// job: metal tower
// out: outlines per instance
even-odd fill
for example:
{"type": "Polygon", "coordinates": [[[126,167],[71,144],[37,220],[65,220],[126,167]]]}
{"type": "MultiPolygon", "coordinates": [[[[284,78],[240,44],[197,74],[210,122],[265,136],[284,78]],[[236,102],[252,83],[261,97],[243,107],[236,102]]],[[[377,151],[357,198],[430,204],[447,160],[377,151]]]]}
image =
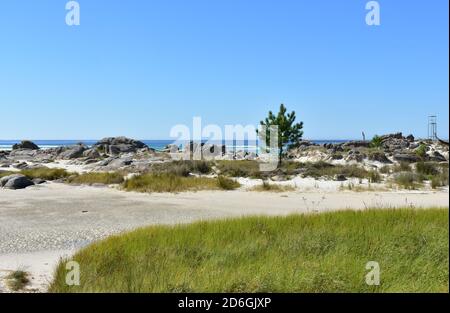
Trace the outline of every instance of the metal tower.
{"type": "Polygon", "coordinates": [[[437,120],[435,115],[432,115],[428,117],[428,139],[435,140],[437,140],[437,120]]]}

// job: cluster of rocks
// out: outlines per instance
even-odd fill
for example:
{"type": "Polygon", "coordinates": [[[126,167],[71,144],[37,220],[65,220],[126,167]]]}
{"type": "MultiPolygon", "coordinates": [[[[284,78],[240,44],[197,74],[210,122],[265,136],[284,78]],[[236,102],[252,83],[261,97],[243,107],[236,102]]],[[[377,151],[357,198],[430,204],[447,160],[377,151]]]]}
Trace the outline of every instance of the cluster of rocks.
{"type": "Polygon", "coordinates": [[[39,147],[30,141],[23,141],[19,144],[14,145],[12,151],[0,151],[0,168],[5,168],[28,169],[41,166],[55,161],[66,160],[68,165],[78,165],[85,166],[95,171],[108,171],[120,169],[125,167],[138,171],[144,171],[152,162],[164,159],[170,157],[165,153],[156,153],[155,150],[149,147],[144,143],[140,141],[124,137],[109,137],[101,140],[90,147],[82,143],[69,146],[63,146],[45,149],[39,149],[39,147]]]}
{"type": "Polygon", "coordinates": [[[388,164],[396,162],[404,162],[413,163],[421,161],[425,161],[448,162],[449,154],[448,143],[442,141],[420,140],[416,140],[413,135],[405,136],[400,132],[397,133],[380,136],[377,149],[372,149],[374,144],[370,141],[365,141],[359,140],[336,144],[330,143],[319,145],[306,141],[302,142],[299,147],[290,150],[287,154],[288,158],[293,159],[300,159],[309,156],[317,157],[324,161],[331,161],[342,160],[346,162],[355,162],[359,163],[367,161],[370,161],[388,164]],[[317,152],[319,149],[325,149],[325,152],[317,152]],[[425,149],[424,154],[421,150],[425,149]]]}
{"type": "MultiPolygon", "coordinates": [[[[131,172],[145,172],[153,163],[169,161],[173,159],[195,159],[194,156],[204,159],[229,160],[258,160],[264,158],[254,152],[246,151],[227,151],[225,145],[201,144],[192,142],[183,149],[176,145],[168,145],[163,151],[157,152],[140,141],[124,137],[109,137],[101,140],[90,147],[82,143],[78,144],[47,149],[41,149],[31,141],[24,141],[14,146],[12,151],[0,151],[0,168],[28,169],[41,166],[51,162],[62,160],[67,160],[69,165],[80,165],[87,170],[96,171],[112,171],[125,169],[131,172]]],[[[320,145],[310,141],[304,140],[295,148],[287,151],[287,158],[303,162],[309,162],[324,161],[334,163],[371,163],[388,164],[398,162],[407,162],[412,163],[424,160],[429,161],[448,162],[449,154],[449,146],[437,141],[417,140],[411,135],[405,137],[400,133],[381,136],[378,141],[378,147],[373,150],[371,141],[351,141],[343,143],[328,143],[320,145]]]]}

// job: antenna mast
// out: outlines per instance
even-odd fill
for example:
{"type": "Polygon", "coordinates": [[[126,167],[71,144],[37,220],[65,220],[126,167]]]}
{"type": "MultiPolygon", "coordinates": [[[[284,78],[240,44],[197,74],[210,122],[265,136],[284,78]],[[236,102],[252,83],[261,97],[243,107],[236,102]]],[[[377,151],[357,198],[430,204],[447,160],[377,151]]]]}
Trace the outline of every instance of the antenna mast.
{"type": "Polygon", "coordinates": [[[435,115],[431,115],[429,116],[428,117],[428,139],[435,140],[437,140],[437,119],[435,115]]]}

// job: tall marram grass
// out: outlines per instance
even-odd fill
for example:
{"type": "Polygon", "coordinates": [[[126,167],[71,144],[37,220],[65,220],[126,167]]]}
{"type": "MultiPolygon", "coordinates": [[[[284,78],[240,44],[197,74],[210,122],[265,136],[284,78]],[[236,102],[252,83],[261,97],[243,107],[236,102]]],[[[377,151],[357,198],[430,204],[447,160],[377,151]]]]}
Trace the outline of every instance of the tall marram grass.
{"type": "Polygon", "coordinates": [[[64,169],[56,168],[39,167],[39,168],[21,170],[20,173],[26,176],[31,179],[38,178],[46,180],[54,180],[63,178],[67,177],[71,174],[64,169]]]}
{"type": "Polygon", "coordinates": [[[125,181],[122,185],[123,189],[127,191],[148,192],[177,192],[188,191],[211,190],[219,189],[230,190],[234,189],[240,186],[237,182],[225,177],[212,178],[208,177],[186,177],[168,173],[162,173],[160,174],[145,174],[133,177],[125,181]]]}
{"type": "Polygon", "coordinates": [[[449,292],[449,234],[448,209],[428,209],[424,210],[398,209],[390,210],[345,211],[313,215],[294,215],[286,217],[252,217],[174,226],[153,226],[109,238],[91,245],[77,253],[71,260],[79,262],[81,269],[81,286],[68,286],[65,281],[66,274],[65,259],[60,262],[50,287],[49,292],[449,292]],[[365,283],[366,265],[369,261],[378,261],[381,271],[381,285],[371,287],[365,283]]]}
{"type": "Polygon", "coordinates": [[[87,185],[96,184],[121,184],[124,180],[124,173],[116,172],[108,173],[110,172],[90,172],[92,173],[75,174],[67,178],[67,182],[70,184],[89,184],[87,185]]]}

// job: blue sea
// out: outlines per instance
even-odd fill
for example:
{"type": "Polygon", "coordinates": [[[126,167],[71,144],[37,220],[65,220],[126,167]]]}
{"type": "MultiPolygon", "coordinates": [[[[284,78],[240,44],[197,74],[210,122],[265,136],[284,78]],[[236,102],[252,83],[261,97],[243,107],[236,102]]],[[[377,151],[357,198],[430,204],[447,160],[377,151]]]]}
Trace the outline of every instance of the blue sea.
{"type": "MultiPolygon", "coordinates": [[[[91,146],[99,140],[31,140],[36,144],[42,149],[58,147],[59,146],[68,146],[73,145],[78,143],[82,143],[88,146],[91,146]]],[[[253,141],[252,145],[245,141],[235,141],[233,142],[225,142],[228,151],[237,151],[241,150],[246,151],[254,151],[257,149],[253,141]]],[[[164,149],[168,145],[174,143],[174,140],[140,140],[150,147],[156,150],[160,150],[164,149]]],[[[11,150],[13,145],[20,142],[22,140],[0,140],[0,150],[11,150]]],[[[310,140],[313,142],[318,144],[333,143],[340,143],[350,141],[348,140],[310,140]]]]}

